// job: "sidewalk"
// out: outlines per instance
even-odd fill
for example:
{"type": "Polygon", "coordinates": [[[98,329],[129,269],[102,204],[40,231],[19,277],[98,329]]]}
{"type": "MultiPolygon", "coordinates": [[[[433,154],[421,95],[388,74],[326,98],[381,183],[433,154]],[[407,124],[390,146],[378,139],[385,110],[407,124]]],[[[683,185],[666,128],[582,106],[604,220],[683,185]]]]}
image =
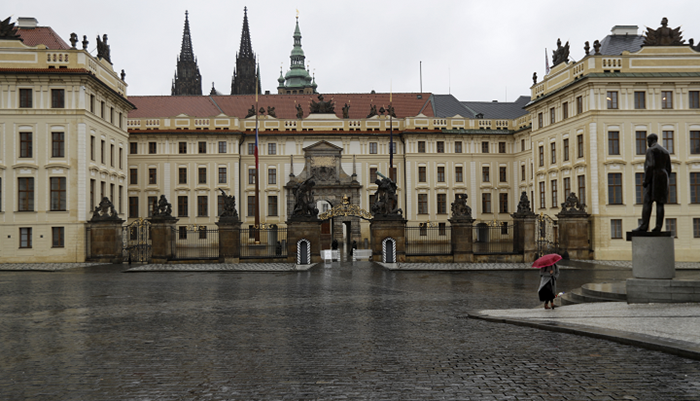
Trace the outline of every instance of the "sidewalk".
{"type": "Polygon", "coordinates": [[[628,304],[624,302],[606,302],[562,306],[550,311],[543,308],[529,309],[482,310],[468,313],[468,317],[491,321],[525,326],[552,331],[576,334],[613,341],[621,343],[664,352],[694,359],[700,359],[700,304],[628,304]]]}

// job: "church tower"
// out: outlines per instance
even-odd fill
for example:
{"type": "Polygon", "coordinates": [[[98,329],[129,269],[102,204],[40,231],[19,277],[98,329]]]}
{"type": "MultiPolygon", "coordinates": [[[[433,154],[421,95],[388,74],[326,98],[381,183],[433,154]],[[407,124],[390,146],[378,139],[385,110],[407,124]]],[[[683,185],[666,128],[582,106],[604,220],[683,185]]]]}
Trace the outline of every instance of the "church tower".
{"type": "Polygon", "coordinates": [[[201,82],[201,76],[197,65],[197,61],[193,53],[188,17],[188,13],[186,10],[186,15],[180,56],[178,56],[176,72],[172,84],[171,95],[202,95],[201,82]]]}
{"type": "MultiPolygon", "coordinates": [[[[244,9],[244,19],[240,44],[240,48],[236,56],[236,64],[232,78],[231,91],[231,95],[255,94],[256,90],[256,58],[254,53],[253,53],[247,16],[247,6],[244,9]]],[[[258,75],[258,80],[257,89],[258,93],[262,93],[258,75]]]]}
{"type": "Polygon", "coordinates": [[[297,15],[296,26],[293,37],[294,39],[294,45],[290,57],[291,62],[290,69],[283,78],[281,71],[278,81],[278,94],[310,94],[317,93],[315,79],[310,76],[309,72],[305,67],[305,57],[301,43],[301,35],[297,15]]]}

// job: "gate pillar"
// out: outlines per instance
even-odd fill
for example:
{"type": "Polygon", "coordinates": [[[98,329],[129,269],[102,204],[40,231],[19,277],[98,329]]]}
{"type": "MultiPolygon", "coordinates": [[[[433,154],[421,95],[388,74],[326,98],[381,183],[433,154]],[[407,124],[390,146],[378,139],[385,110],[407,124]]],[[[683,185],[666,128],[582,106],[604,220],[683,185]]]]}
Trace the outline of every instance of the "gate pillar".
{"type": "Polygon", "coordinates": [[[241,221],[237,218],[220,218],[219,222],[216,223],[219,228],[219,263],[239,263],[240,257],[240,233],[241,221]]]}
{"type": "Polygon", "coordinates": [[[309,241],[310,245],[311,263],[318,263],[322,261],[321,256],[321,232],[320,225],[321,221],[314,216],[313,218],[309,217],[292,217],[287,222],[287,261],[290,263],[297,263],[297,243],[303,239],[309,241]]]}
{"type": "Polygon", "coordinates": [[[517,252],[523,252],[523,262],[535,261],[538,252],[537,239],[538,234],[537,232],[536,215],[531,216],[514,218],[514,250],[517,252]]]}
{"type": "Polygon", "coordinates": [[[180,220],[171,216],[155,216],[148,220],[151,222],[151,228],[152,254],[150,263],[160,264],[165,263],[174,257],[174,249],[175,223],[180,220]]]}
{"type": "Polygon", "coordinates": [[[562,203],[562,211],[556,215],[558,219],[559,234],[559,247],[562,253],[568,253],[568,258],[575,259],[592,259],[592,253],[589,241],[590,225],[590,215],[585,212],[585,205],[581,205],[575,193],[571,192],[567,198],[566,202],[562,203]]]}
{"type": "Polygon", "coordinates": [[[454,218],[449,220],[452,232],[451,233],[451,243],[453,258],[453,262],[457,263],[466,262],[470,263],[474,261],[473,246],[473,225],[474,219],[454,218]]]}
{"type": "Polygon", "coordinates": [[[95,210],[91,219],[86,225],[89,237],[89,261],[104,263],[122,263],[122,224],[125,221],[119,218],[110,200],[105,196],[101,201],[99,205],[95,210]]]}
{"type": "Polygon", "coordinates": [[[380,218],[375,216],[371,221],[370,227],[371,235],[371,247],[373,255],[383,255],[383,241],[387,238],[393,238],[396,242],[396,256],[395,263],[405,262],[405,240],[406,220],[399,215],[390,215],[380,218]]]}

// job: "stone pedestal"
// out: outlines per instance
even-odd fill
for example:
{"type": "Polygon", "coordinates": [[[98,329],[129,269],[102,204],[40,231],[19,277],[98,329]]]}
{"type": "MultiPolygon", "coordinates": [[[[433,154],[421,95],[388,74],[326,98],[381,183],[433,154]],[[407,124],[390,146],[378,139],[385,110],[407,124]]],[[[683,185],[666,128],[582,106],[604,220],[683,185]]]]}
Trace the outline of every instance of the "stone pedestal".
{"type": "Polygon", "coordinates": [[[310,242],[311,263],[318,263],[322,261],[321,256],[321,231],[320,227],[321,221],[316,218],[291,218],[287,222],[287,261],[291,263],[297,263],[297,245],[300,240],[304,239],[310,242]]]}
{"type": "Polygon", "coordinates": [[[645,279],[671,279],[675,277],[675,263],[674,240],[671,232],[627,232],[627,241],[632,241],[632,251],[633,273],[634,278],[645,279]]]}
{"type": "Polygon", "coordinates": [[[514,225],[514,252],[519,253],[523,253],[523,261],[526,262],[534,261],[537,253],[536,232],[536,215],[532,214],[525,217],[513,217],[514,225]]]}
{"type": "Polygon", "coordinates": [[[238,218],[226,218],[222,217],[217,223],[219,236],[219,262],[224,263],[239,263],[240,257],[240,229],[241,223],[238,218]]]}
{"type": "Polygon", "coordinates": [[[455,263],[470,262],[468,263],[474,262],[473,245],[473,225],[474,219],[451,219],[449,220],[451,227],[451,244],[453,256],[453,262],[455,263]]]}
{"type": "Polygon", "coordinates": [[[123,262],[122,252],[123,248],[122,233],[122,225],[125,220],[117,219],[112,220],[96,221],[87,222],[86,226],[89,230],[89,238],[90,254],[89,261],[103,263],[115,263],[119,264],[123,262]]]}
{"type": "Polygon", "coordinates": [[[576,217],[565,217],[561,215],[557,215],[558,219],[559,235],[559,248],[563,254],[565,251],[570,259],[592,259],[589,240],[590,222],[588,216],[576,217]]]}
{"type": "Polygon", "coordinates": [[[378,261],[382,261],[383,247],[383,241],[387,238],[391,238],[395,240],[396,250],[396,257],[395,262],[406,262],[405,247],[405,232],[406,220],[399,216],[395,218],[376,218],[372,219],[370,224],[371,238],[371,242],[370,246],[373,254],[373,260],[378,261]]]}
{"type": "Polygon", "coordinates": [[[150,263],[159,264],[166,263],[174,257],[174,233],[175,225],[179,219],[169,216],[165,217],[154,217],[149,220],[151,224],[151,232],[152,254],[150,263]]]}

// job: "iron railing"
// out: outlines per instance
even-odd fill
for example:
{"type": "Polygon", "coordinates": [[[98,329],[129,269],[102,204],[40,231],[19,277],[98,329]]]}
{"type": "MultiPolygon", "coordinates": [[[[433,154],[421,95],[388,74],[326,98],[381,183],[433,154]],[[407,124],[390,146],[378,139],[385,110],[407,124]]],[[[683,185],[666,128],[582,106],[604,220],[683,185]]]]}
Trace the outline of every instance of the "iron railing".
{"type": "Polygon", "coordinates": [[[516,252],[516,245],[514,239],[514,226],[505,222],[498,224],[494,224],[480,223],[473,226],[473,252],[476,254],[504,254],[516,252]]]}
{"type": "Polygon", "coordinates": [[[444,223],[434,226],[430,223],[422,223],[418,226],[406,226],[405,231],[405,251],[406,255],[411,255],[415,256],[422,255],[448,255],[452,254],[451,237],[451,228],[444,223]]]}
{"type": "Polygon", "coordinates": [[[149,221],[140,218],[127,225],[122,227],[123,261],[130,263],[148,263],[151,257],[152,253],[151,226],[149,221]]]}
{"type": "Polygon", "coordinates": [[[283,228],[272,225],[256,228],[252,227],[240,229],[240,258],[256,259],[257,258],[276,258],[287,257],[287,228],[283,228]]]}
{"type": "Polygon", "coordinates": [[[206,226],[194,225],[188,226],[179,226],[173,228],[173,252],[175,260],[210,260],[219,258],[219,240],[218,229],[206,226]]]}

